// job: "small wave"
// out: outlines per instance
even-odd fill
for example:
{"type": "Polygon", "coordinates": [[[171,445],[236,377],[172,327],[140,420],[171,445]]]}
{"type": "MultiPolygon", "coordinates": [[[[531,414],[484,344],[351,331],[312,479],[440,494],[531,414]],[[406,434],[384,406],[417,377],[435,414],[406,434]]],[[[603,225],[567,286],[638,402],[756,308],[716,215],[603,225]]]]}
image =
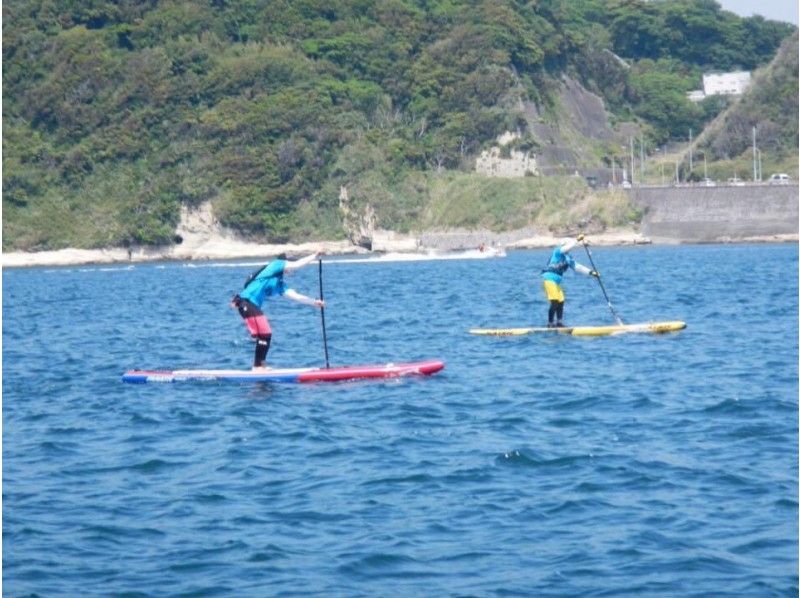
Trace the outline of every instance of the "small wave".
{"type": "Polygon", "coordinates": [[[491,482],[494,477],[489,469],[484,469],[471,469],[458,471],[449,474],[443,477],[443,481],[449,485],[455,483],[459,484],[464,483],[473,483],[482,484],[491,482]]]}
{"type": "Polygon", "coordinates": [[[272,561],[288,557],[289,553],[274,544],[268,544],[257,551],[247,558],[247,561],[256,563],[263,562],[272,561]]]}
{"type": "Polygon", "coordinates": [[[405,555],[385,553],[374,553],[340,566],[339,572],[350,576],[368,579],[373,577],[386,578],[396,578],[406,580],[417,578],[442,576],[447,573],[428,569],[429,563],[421,561],[405,555]]]}
{"type": "Polygon", "coordinates": [[[702,413],[717,414],[739,413],[741,412],[750,411],[751,409],[743,404],[739,399],[725,399],[701,410],[702,413]]]}
{"type": "Polygon", "coordinates": [[[542,458],[534,456],[530,456],[519,450],[513,450],[496,457],[495,462],[499,465],[503,465],[515,467],[547,467],[564,468],[569,467],[586,462],[593,455],[587,455],[558,457],[550,459],[542,458]]]}
{"type": "Polygon", "coordinates": [[[387,484],[391,485],[400,484],[414,484],[427,483],[433,481],[433,477],[427,474],[413,474],[408,476],[398,477],[389,477],[370,480],[366,481],[362,485],[367,486],[382,485],[387,484]]]}
{"type": "Polygon", "coordinates": [[[88,432],[88,428],[82,427],[51,427],[48,431],[48,433],[59,435],[63,435],[82,434],[88,432]]]}
{"type": "Polygon", "coordinates": [[[194,501],[201,503],[213,504],[226,502],[228,499],[225,495],[216,493],[201,493],[194,497],[194,501]]]}
{"type": "Polygon", "coordinates": [[[555,506],[545,509],[546,515],[553,515],[576,514],[588,512],[599,512],[606,511],[611,507],[610,503],[601,500],[593,499],[577,499],[579,500],[568,499],[555,506]]]}
{"type": "Polygon", "coordinates": [[[274,518],[295,523],[304,523],[319,522],[336,523],[348,520],[350,515],[335,513],[326,513],[315,511],[284,511],[286,512],[273,513],[274,518]]]}
{"type": "Polygon", "coordinates": [[[61,456],[71,454],[78,454],[79,444],[71,442],[67,443],[65,442],[45,441],[40,443],[39,447],[40,447],[43,453],[52,456],[61,456]]]}
{"type": "Polygon", "coordinates": [[[146,527],[141,528],[130,526],[125,526],[106,524],[95,524],[86,526],[81,530],[85,536],[119,543],[123,543],[132,539],[150,539],[154,538],[165,537],[166,533],[157,529],[146,527]]]}
{"type": "Polygon", "coordinates": [[[161,422],[155,418],[139,414],[140,413],[134,413],[130,419],[130,423],[137,425],[159,425],[161,422]]]}
{"type": "Polygon", "coordinates": [[[796,542],[786,539],[764,538],[760,538],[736,546],[730,549],[730,552],[741,555],[753,553],[762,554],[771,550],[778,549],[786,549],[796,545],[796,542]]]}
{"type": "Polygon", "coordinates": [[[150,459],[150,460],[137,464],[128,467],[128,469],[148,474],[157,473],[185,465],[182,463],[174,462],[170,462],[160,459],[150,459]]]}

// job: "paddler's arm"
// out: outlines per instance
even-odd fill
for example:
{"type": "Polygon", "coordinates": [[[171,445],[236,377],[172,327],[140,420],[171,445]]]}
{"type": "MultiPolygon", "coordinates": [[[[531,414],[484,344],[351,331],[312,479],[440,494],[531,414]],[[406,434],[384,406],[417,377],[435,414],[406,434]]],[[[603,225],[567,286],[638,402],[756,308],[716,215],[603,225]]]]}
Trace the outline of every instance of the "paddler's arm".
{"type": "Polygon", "coordinates": [[[287,261],[284,267],[284,271],[291,271],[299,269],[318,259],[322,254],[322,252],[316,252],[304,258],[293,261],[287,261]]]}
{"type": "Polygon", "coordinates": [[[283,294],[288,298],[302,304],[318,307],[325,307],[325,302],[319,299],[314,299],[301,294],[297,292],[293,289],[287,289],[283,294]]]}
{"type": "Polygon", "coordinates": [[[599,273],[581,264],[576,263],[574,267],[575,271],[582,274],[591,276],[595,277],[599,277],[599,273]]]}

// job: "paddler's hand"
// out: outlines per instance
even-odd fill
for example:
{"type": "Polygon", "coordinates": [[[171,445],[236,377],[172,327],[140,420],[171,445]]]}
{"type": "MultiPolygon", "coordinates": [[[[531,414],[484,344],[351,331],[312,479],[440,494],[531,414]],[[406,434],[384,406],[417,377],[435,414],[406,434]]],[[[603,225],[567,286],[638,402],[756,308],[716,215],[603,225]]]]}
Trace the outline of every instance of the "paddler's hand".
{"type": "Polygon", "coordinates": [[[323,308],[325,307],[325,304],[324,300],[319,299],[315,299],[314,302],[314,304],[316,307],[323,308]]]}
{"type": "Polygon", "coordinates": [[[580,233],[582,234],[578,234],[577,237],[576,236],[578,242],[584,242],[585,237],[584,234],[580,233]]]}
{"type": "Polygon", "coordinates": [[[600,276],[599,272],[594,270],[590,271],[590,276],[597,278],[601,277],[600,276]]]}

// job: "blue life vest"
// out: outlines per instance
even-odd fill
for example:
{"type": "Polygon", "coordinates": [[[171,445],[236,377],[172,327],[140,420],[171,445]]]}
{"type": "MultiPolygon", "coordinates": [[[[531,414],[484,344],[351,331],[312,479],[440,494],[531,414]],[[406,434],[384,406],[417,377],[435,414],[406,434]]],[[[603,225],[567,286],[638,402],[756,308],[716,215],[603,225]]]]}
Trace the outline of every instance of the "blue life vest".
{"type": "Polygon", "coordinates": [[[558,284],[561,283],[563,274],[570,268],[575,268],[575,260],[567,253],[562,252],[560,246],[555,248],[545,269],[542,270],[541,275],[544,280],[549,280],[558,284]]]}
{"type": "Polygon", "coordinates": [[[283,277],[286,261],[278,259],[269,263],[259,271],[250,276],[245,283],[245,288],[239,293],[239,297],[260,306],[268,296],[283,295],[287,289],[283,277]]]}

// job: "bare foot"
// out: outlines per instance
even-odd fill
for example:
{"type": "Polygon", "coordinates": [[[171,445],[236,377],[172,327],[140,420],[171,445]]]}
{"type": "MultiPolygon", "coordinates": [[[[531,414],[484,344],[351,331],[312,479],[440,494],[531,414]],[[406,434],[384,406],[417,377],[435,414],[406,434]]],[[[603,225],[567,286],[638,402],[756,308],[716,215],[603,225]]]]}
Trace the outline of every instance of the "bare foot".
{"type": "Polygon", "coordinates": [[[264,371],[271,370],[272,368],[268,366],[264,365],[260,365],[262,366],[255,366],[251,367],[252,371],[264,371]]]}

